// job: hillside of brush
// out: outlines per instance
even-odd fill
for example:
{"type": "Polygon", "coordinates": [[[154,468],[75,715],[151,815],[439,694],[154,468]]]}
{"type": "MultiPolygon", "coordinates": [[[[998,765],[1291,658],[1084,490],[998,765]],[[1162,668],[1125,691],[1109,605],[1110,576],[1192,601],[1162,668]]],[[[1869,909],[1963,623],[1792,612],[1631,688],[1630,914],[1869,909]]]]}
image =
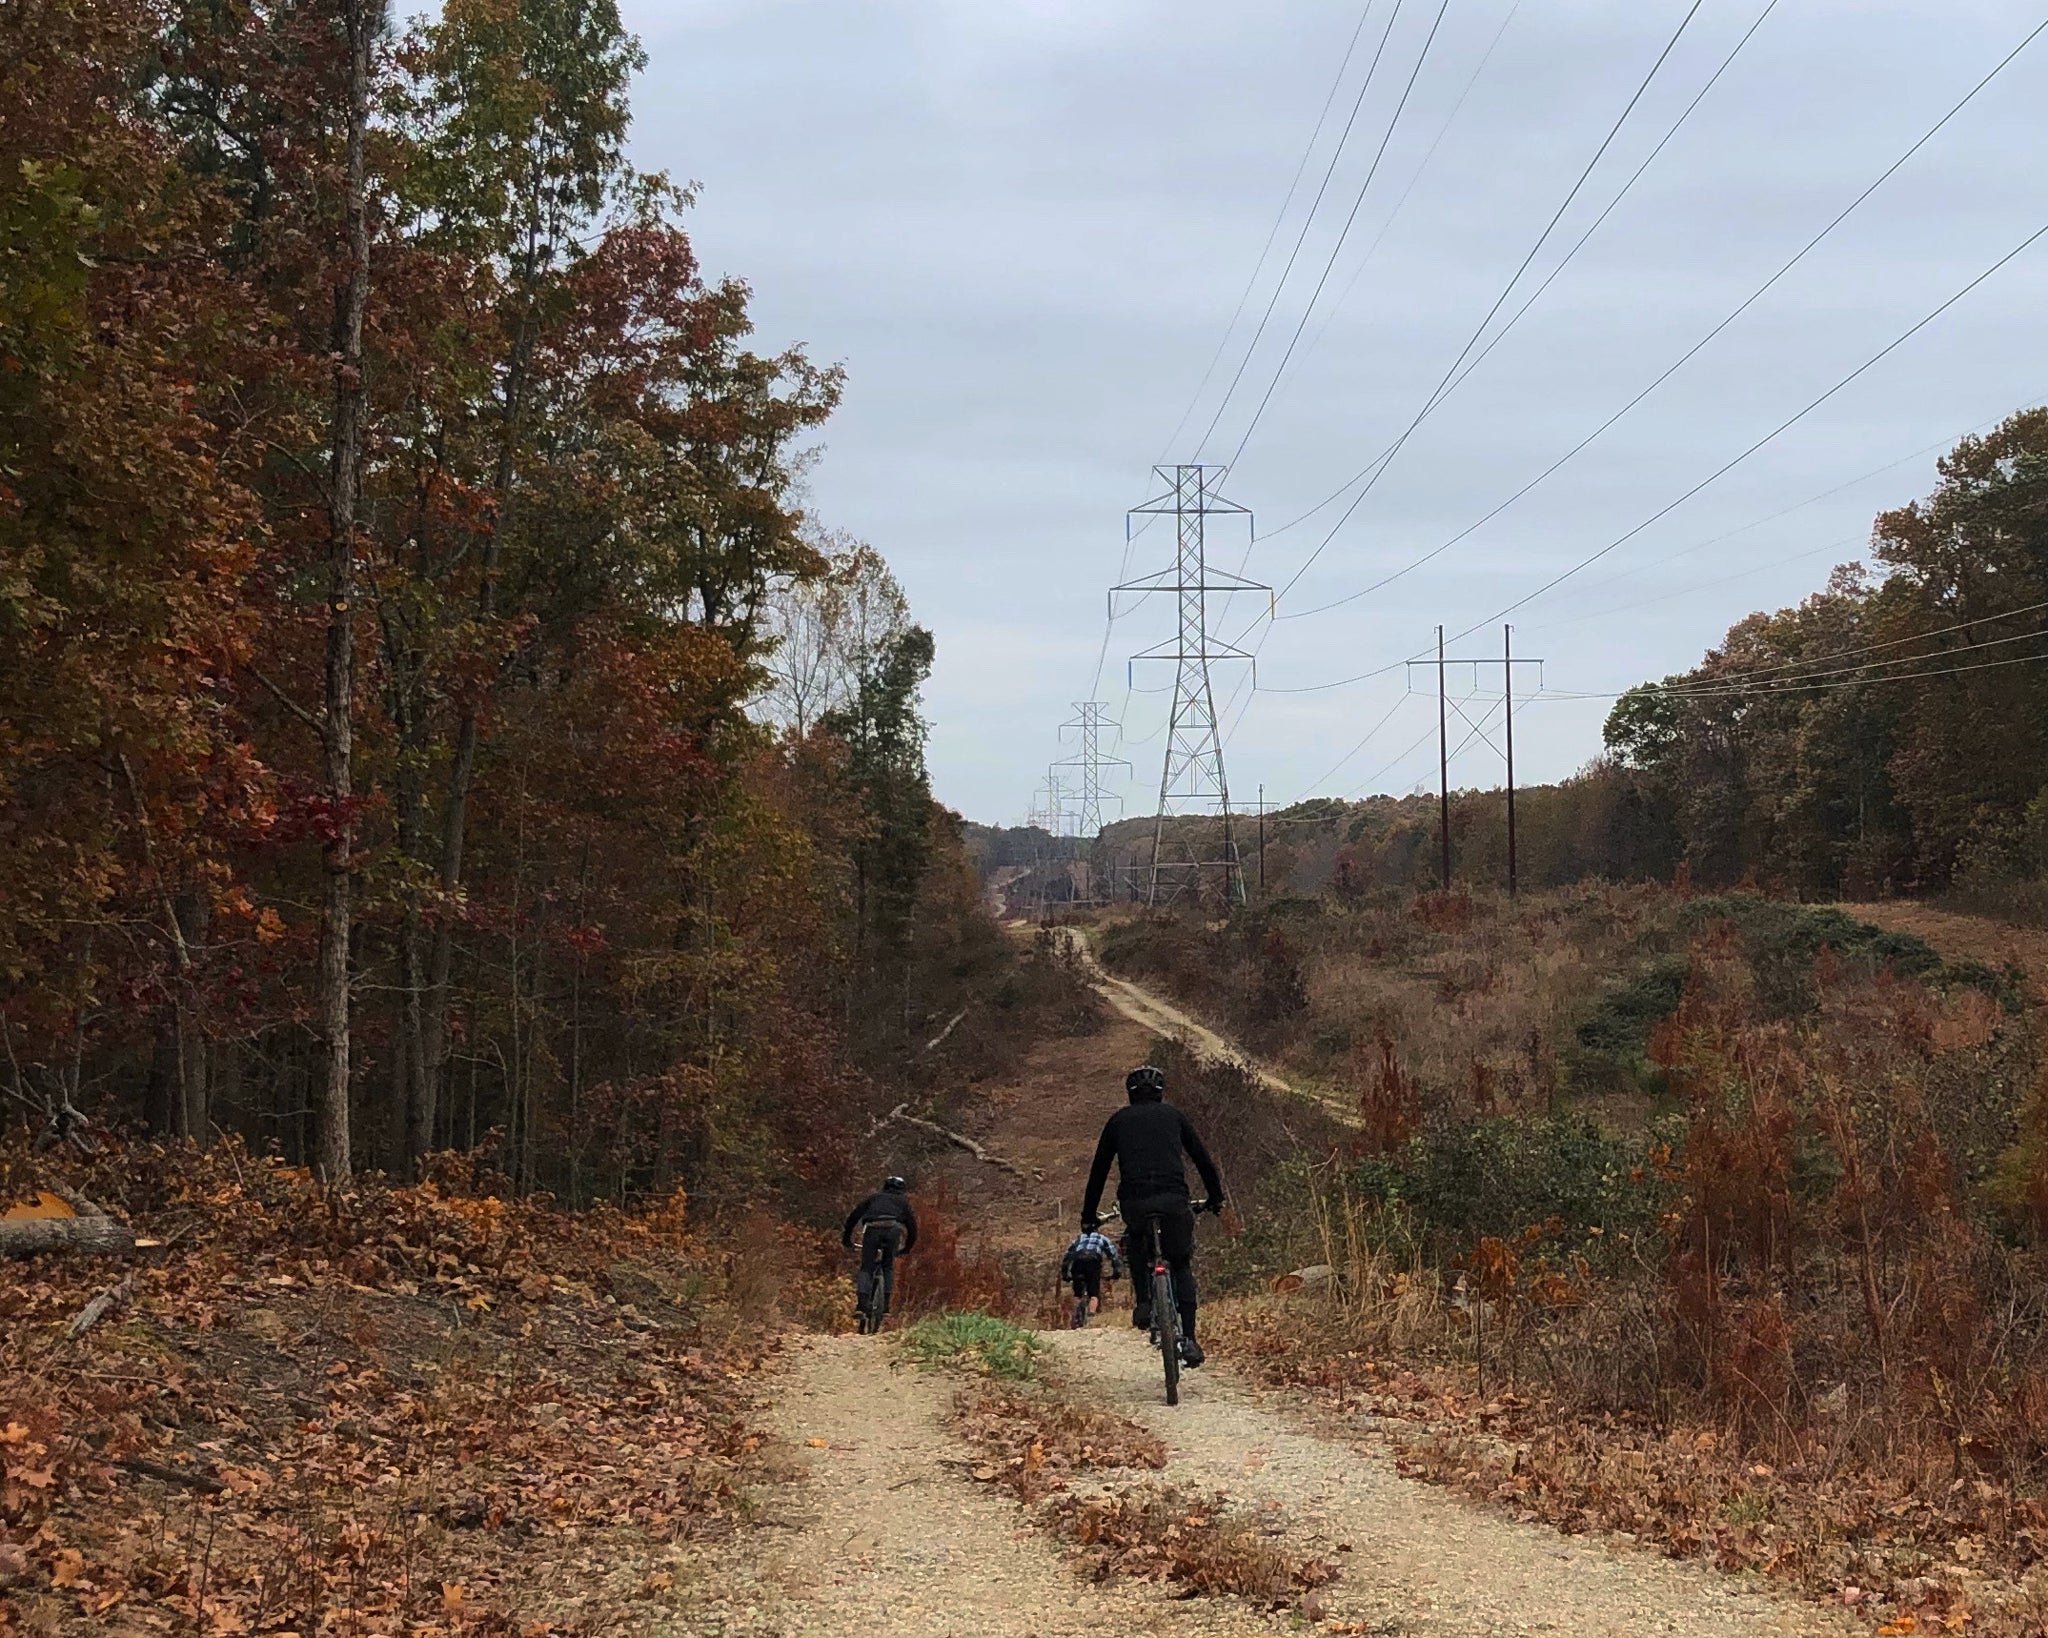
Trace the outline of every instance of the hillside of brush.
{"type": "Polygon", "coordinates": [[[1097,947],[1111,968],[1162,989],[1288,1070],[1344,1093],[1358,1114],[1355,1130],[1302,1146],[1278,1176],[1310,1229],[1276,1250],[1332,1270],[1308,1291],[1239,1301],[1228,1338],[1272,1377],[1410,1427],[1410,1468],[1573,1529],[1612,1529],[1923,1625],[2014,1633],[2039,1631],[2048,1513],[2048,1036],[2037,972],[1983,959],[1995,936],[1953,950],[1847,912],[1762,898],[1604,885],[1524,897],[1384,895],[1353,904],[1299,901],[1222,921],[1135,917],[1101,927],[1097,947]]]}

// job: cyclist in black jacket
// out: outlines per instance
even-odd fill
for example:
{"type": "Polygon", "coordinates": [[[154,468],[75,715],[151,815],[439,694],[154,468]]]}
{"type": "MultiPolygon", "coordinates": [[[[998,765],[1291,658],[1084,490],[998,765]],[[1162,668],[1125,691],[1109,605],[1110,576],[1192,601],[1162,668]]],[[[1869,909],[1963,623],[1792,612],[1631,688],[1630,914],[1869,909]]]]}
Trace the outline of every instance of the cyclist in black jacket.
{"type": "Polygon", "coordinates": [[[1192,1265],[1194,1218],[1183,1158],[1192,1159],[1207,1193],[1209,1210],[1221,1213],[1225,1190],[1217,1167],[1183,1111],[1163,1101],[1166,1080],[1161,1069],[1147,1065],[1132,1071],[1125,1080],[1129,1103],[1106,1121],[1092,1163],[1082,1206],[1082,1229],[1097,1228],[1100,1201],[1112,1160],[1119,1168],[1118,1203],[1133,1232],[1128,1251],[1133,1262],[1134,1326],[1150,1327],[1149,1288],[1134,1267],[1150,1250],[1137,1240],[1137,1226],[1149,1218],[1159,1223],[1160,1249],[1171,1270],[1188,1366],[1200,1366],[1205,1356],[1196,1341],[1197,1294],[1192,1265]]]}
{"type": "Polygon", "coordinates": [[[858,1309],[864,1309],[874,1280],[882,1280],[884,1310],[893,1294],[893,1267],[896,1256],[914,1250],[918,1231],[915,1213],[908,1200],[906,1179],[893,1175],[885,1179],[881,1189],[857,1204],[844,1222],[842,1245],[852,1249],[856,1230],[860,1231],[861,1258],[856,1281],[858,1309]]]}

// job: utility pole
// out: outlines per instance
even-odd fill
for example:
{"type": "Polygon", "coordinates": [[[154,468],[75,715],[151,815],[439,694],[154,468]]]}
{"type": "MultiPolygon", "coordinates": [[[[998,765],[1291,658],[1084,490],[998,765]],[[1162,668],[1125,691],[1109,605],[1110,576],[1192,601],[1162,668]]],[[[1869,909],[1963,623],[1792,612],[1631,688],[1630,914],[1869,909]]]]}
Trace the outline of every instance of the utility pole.
{"type": "Polygon", "coordinates": [[[1437,628],[1437,667],[1439,707],[1440,795],[1440,891],[1448,892],[1451,885],[1452,861],[1448,791],[1448,762],[1444,638],[1443,626],[1437,628]]]}
{"type": "Polygon", "coordinates": [[[1518,896],[1517,844],[1513,747],[1513,718],[1511,626],[1503,624],[1503,679],[1506,780],[1507,875],[1508,894],[1512,900],[1518,896]]]}
{"type": "Polygon", "coordinates": [[[1409,660],[1410,669],[1418,665],[1433,665],[1436,671],[1439,712],[1440,809],[1441,874],[1446,889],[1450,882],[1452,857],[1448,789],[1447,715],[1454,710],[1470,725],[1470,737],[1486,738],[1483,716],[1476,720],[1464,710],[1463,700],[1448,696],[1445,670],[1450,666],[1471,666],[1476,684],[1479,667],[1501,665],[1503,680],[1501,700],[1506,712],[1504,751],[1506,770],[1507,888],[1511,897],[1518,893],[1519,877],[1513,737],[1514,690],[1511,684],[1515,665],[1543,666],[1542,658],[1513,656],[1511,627],[1503,626],[1503,651],[1498,658],[1458,658],[1445,655],[1443,629],[1440,625],[1436,658],[1409,660]]]}
{"type": "Polygon", "coordinates": [[[1147,901],[1152,907],[1171,902],[1189,888],[1197,892],[1204,869],[1221,869],[1225,904],[1242,904],[1245,896],[1209,667],[1220,661],[1254,662],[1252,654],[1210,633],[1207,598],[1256,591],[1271,594],[1270,588],[1209,566],[1206,553],[1208,519],[1219,516],[1242,517],[1250,527],[1251,512],[1217,494],[1221,470],[1195,463],[1154,468],[1166,491],[1127,514],[1127,539],[1132,538],[1130,517],[1172,516],[1177,530],[1174,566],[1110,590],[1111,616],[1118,595],[1174,594],[1178,615],[1176,639],[1133,656],[1131,660],[1172,660],[1176,673],[1164,754],[1147,901]],[[1221,819],[1221,857],[1205,859],[1185,824],[1173,828],[1172,859],[1167,858],[1169,818],[1211,808],[1221,819]]]}
{"type": "Polygon", "coordinates": [[[1266,848],[1264,800],[1263,795],[1263,781],[1258,786],[1258,859],[1259,891],[1262,902],[1266,894],[1266,877],[1265,858],[1266,848]]]}

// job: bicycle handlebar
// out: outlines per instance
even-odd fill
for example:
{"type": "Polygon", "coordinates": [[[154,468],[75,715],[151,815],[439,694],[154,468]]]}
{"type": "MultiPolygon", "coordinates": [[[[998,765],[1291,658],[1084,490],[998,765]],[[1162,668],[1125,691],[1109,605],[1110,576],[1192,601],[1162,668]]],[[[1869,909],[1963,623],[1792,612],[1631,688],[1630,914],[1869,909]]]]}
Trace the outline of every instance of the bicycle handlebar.
{"type": "MultiPolygon", "coordinates": [[[[1123,1216],[1121,1205],[1113,1205],[1106,1210],[1101,1212],[1097,1216],[1098,1225],[1115,1220],[1123,1216]]],[[[1191,1201],[1191,1212],[1198,1214],[1209,1209],[1210,1201],[1206,1198],[1191,1201]]]]}

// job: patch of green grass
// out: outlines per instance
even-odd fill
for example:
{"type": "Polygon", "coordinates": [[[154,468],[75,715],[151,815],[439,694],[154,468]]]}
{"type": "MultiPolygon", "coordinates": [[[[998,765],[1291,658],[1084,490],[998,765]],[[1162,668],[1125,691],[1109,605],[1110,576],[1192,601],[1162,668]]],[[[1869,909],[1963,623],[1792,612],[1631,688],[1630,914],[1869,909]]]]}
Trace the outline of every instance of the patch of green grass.
{"type": "Polygon", "coordinates": [[[1031,1333],[1006,1320],[980,1311],[955,1311],[925,1318],[903,1333],[902,1348],[918,1365],[972,1370],[978,1374],[1013,1381],[1032,1380],[1037,1374],[1039,1344],[1031,1333]]]}

